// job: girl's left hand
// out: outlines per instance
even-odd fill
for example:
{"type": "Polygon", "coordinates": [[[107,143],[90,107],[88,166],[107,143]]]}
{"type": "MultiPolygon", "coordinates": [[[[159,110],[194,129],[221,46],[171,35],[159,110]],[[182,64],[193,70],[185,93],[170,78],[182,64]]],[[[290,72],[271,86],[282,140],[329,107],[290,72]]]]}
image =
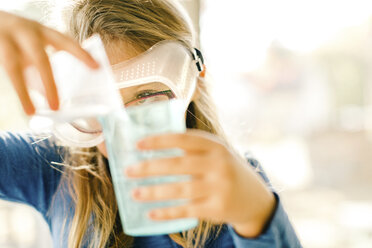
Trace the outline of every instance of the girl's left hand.
{"type": "Polygon", "coordinates": [[[184,156],[145,161],[139,164],[128,167],[125,172],[127,176],[132,178],[141,177],[173,175],[192,175],[192,181],[155,185],[138,188],[133,191],[134,199],[140,201],[158,201],[178,199],[190,199],[186,205],[151,210],[149,217],[155,220],[164,220],[193,217],[210,220],[216,223],[225,222],[233,226],[236,232],[243,236],[252,238],[258,236],[262,231],[275,208],[275,198],[263,181],[245,161],[237,156],[211,134],[205,132],[192,130],[182,134],[168,134],[149,137],[138,143],[138,148],[144,150],[179,148],[184,150],[184,156]]]}

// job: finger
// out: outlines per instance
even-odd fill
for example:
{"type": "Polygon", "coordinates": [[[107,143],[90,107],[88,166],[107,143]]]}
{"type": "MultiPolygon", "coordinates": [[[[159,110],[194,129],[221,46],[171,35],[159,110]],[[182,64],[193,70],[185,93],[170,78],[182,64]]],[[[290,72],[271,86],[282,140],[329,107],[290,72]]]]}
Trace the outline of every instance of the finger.
{"type": "Polygon", "coordinates": [[[191,155],[187,155],[185,156],[159,159],[151,160],[144,161],[138,164],[130,166],[125,169],[125,174],[129,177],[141,177],[173,175],[185,175],[202,176],[210,171],[210,163],[205,156],[191,155]]]}
{"type": "Polygon", "coordinates": [[[198,198],[207,197],[211,193],[207,183],[202,180],[192,180],[192,181],[172,183],[168,184],[161,184],[147,187],[143,187],[133,190],[132,195],[135,200],[144,201],[162,201],[166,200],[189,199],[194,199],[198,198]]]}
{"type": "Polygon", "coordinates": [[[51,44],[52,46],[58,50],[63,50],[70,53],[78,59],[82,61],[88,66],[94,69],[98,68],[100,66],[99,65],[88,52],[83,49],[78,43],[69,37],[57,31],[47,27],[43,27],[42,33],[44,38],[47,43],[47,44],[51,44]]]}
{"type": "Polygon", "coordinates": [[[188,152],[205,152],[211,149],[219,149],[224,147],[216,138],[209,134],[205,132],[189,131],[185,133],[174,133],[151,136],[144,139],[137,143],[137,147],[144,150],[147,149],[161,149],[180,148],[188,152]]]}
{"type": "Polygon", "coordinates": [[[21,102],[23,108],[27,115],[31,115],[35,113],[35,109],[32,103],[26,87],[25,82],[23,75],[23,70],[20,59],[21,57],[18,48],[11,42],[1,42],[0,47],[0,53],[2,54],[1,58],[1,62],[11,81],[21,102]]]}
{"type": "Polygon", "coordinates": [[[50,63],[49,59],[44,49],[42,42],[39,37],[36,37],[34,33],[30,33],[26,34],[23,34],[23,36],[20,36],[21,41],[18,43],[22,50],[24,54],[26,54],[29,59],[35,66],[39,72],[44,86],[46,91],[46,96],[50,105],[51,109],[56,110],[58,109],[59,103],[57,90],[50,63]],[[27,36],[27,39],[24,37],[27,36]]]}
{"type": "Polygon", "coordinates": [[[202,212],[204,212],[203,209],[203,200],[204,199],[200,198],[189,202],[188,204],[183,205],[174,207],[162,208],[151,210],[148,214],[151,219],[156,220],[167,220],[183,218],[193,218],[191,217],[200,218],[204,218],[202,212]]]}

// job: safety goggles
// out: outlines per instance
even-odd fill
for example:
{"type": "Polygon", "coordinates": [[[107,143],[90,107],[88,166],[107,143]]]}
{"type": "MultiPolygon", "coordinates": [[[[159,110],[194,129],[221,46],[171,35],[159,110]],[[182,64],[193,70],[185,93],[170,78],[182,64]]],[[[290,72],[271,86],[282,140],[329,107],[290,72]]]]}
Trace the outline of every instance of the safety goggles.
{"type": "MultiPolygon", "coordinates": [[[[183,100],[185,112],[187,107],[196,88],[196,81],[202,69],[203,59],[199,49],[192,52],[179,42],[175,41],[161,41],[143,53],[129,60],[113,65],[112,69],[115,81],[115,87],[119,91],[124,107],[127,108],[162,101],[167,101],[174,98],[183,100]]],[[[100,123],[95,116],[87,118],[78,118],[67,123],[59,122],[54,124],[54,132],[57,137],[69,146],[88,147],[96,146],[104,140],[100,123]]]]}

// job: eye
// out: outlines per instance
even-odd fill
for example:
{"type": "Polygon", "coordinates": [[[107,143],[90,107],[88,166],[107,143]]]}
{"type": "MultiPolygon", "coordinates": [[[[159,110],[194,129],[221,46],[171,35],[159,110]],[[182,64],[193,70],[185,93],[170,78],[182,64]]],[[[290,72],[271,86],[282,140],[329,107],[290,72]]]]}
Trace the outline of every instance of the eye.
{"type": "Polygon", "coordinates": [[[135,98],[125,103],[126,108],[127,107],[141,105],[156,102],[168,100],[174,98],[174,94],[170,90],[160,91],[151,91],[147,90],[147,91],[138,92],[135,98]]]}

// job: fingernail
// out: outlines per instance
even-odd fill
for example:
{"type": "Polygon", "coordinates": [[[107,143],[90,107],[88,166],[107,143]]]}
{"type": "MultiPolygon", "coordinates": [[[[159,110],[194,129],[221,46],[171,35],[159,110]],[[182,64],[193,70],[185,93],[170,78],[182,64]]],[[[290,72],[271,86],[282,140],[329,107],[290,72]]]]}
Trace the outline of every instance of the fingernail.
{"type": "Polygon", "coordinates": [[[59,108],[59,102],[57,101],[53,101],[50,106],[51,106],[51,109],[55,111],[57,111],[59,108]]]}
{"type": "Polygon", "coordinates": [[[94,60],[93,61],[92,65],[94,69],[98,69],[100,66],[100,64],[94,60]]]}
{"type": "Polygon", "coordinates": [[[33,107],[29,107],[25,109],[26,114],[29,116],[31,116],[35,114],[35,108],[33,107]]]}
{"type": "Polygon", "coordinates": [[[149,215],[150,218],[154,218],[158,217],[158,216],[156,212],[157,211],[150,211],[148,215],[149,215]]]}
{"type": "Polygon", "coordinates": [[[140,198],[141,194],[141,190],[140,189],[137,189],[133,190],[133,196],[136,198],[140,198]]]}
{"type": "Polygon", "coordinates": [[[146,148],[146,144],[145,140],[141,140],[137,142],[137,148],[140,149],[146,148]]]}
{"type": "Polygon", "coordinates": [[[129,166],[131,167],[127,167],[124,171],[126,175],[133,175],[135,170],[133,167],[134,166],[129,166]]]}

